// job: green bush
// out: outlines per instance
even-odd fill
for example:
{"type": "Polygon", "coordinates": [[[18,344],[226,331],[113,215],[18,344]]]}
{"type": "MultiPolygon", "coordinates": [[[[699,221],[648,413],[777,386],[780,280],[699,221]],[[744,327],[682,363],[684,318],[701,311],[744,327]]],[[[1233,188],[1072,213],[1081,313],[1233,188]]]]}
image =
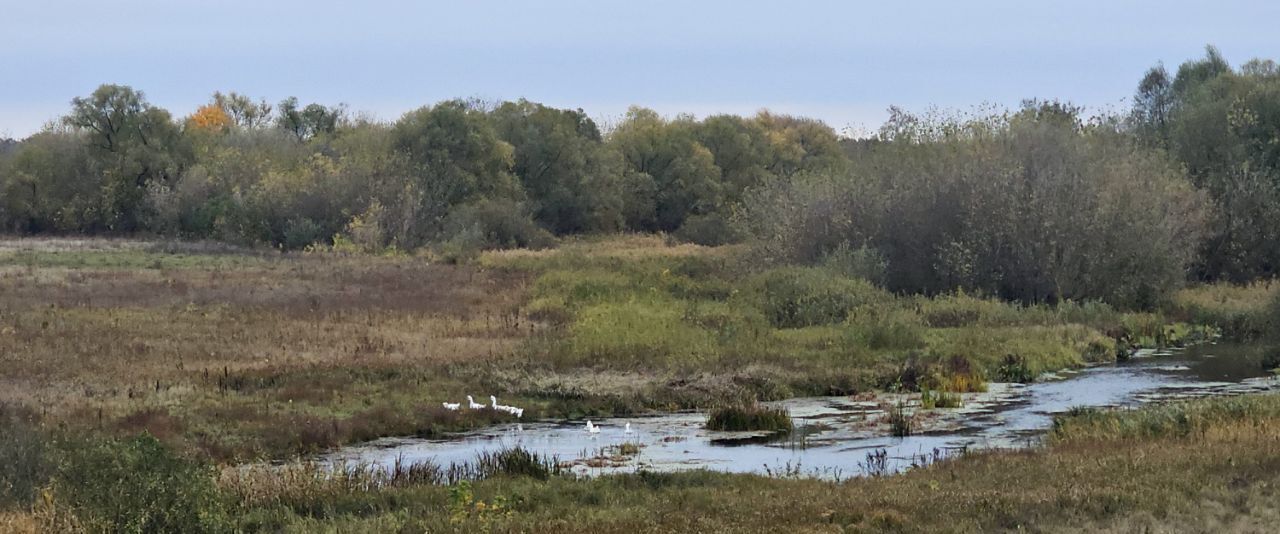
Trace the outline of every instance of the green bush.
{"type": "Polygon", "coordinates": [[[706,246],[715,246],[741,242],[744,238],[743,233],[730,223],[727,217],[718,213],[696,215],[689,217],[675,233],[675,237],[683,241],[706,246]]]}
{"type": "Polygon", "coordinates": [[[130,439],[97,441],[73,441],[62,444],[55,482],[55,491],[59,499],[71,508],[79,519],[93,530],[112,532],[227,532],[229,523],[223,500],[215,486],[213,475],[208,467],[183,459],[147,433],[130,439]]]}
{"type": "Polygon", "coordinates": [[[922,349],[925,345],[925,330],[918,315],[895,307],[878,306],[869,308],[865,314],[860,314],[848,318],[849,334],[862,345],[873,350],[885,350],[890,349],[903,350],[922,349]]]}
{"type": "Polygon", "coordinates": [[[473,247],[479,250],[518,248],[542,249],[555,245],[555,239],[549,232],[537,225],[524,205],[513,201],[501,199],[487,199],[458,208],[450,214],[445,223],[445,241],[473,247]]]}
{"type": "Polygon", "coordinates": [[[289,220],[284,231],[282,246],[289,250],[299,250],[318,242],[326,240],[330,237],[317,223],[307,217],[289,220]]]}
{"type": "Polygon", "coordinates": [[[833,250],[825,254],[820,260],[820,266],[851,278],[860,278],[879,285],[883,284],[887,267],[887,263],[881,253],[873,248],[865,246],[853,248],[846,243],[842,243],[833,250]]]}
{"type": "Polygon", "coordinates": [[[900,401],[889,407],[887,414],[891,435],[895,437],[906,437],[911,435],[914,430],[914,415],[908,412],[905,403],[900,401]]]}
{"type": "Polygon", "coordinates": [[[847,278],[827,269],[806,267],[784,267],[770,270],[756,277],[751,284],[760,301],[760,308],[771,323],[778,328],[792,328],[839,323],[845,320],[852,309],[861,306],[888,301],[892,297],[866,280],[847,278]]]}

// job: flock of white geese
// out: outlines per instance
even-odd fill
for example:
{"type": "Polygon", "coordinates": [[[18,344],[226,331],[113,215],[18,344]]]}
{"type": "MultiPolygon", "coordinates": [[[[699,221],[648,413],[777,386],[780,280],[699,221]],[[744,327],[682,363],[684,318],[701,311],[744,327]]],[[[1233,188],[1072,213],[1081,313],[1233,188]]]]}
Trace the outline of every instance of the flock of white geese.
{"type": "MultiPolygon", "coordinates": [[[[502,405],[498,403],[496,396],[490,395],[490,405],[475,402],[474,398],[470,394],[467,397],[467,408],[471,410],[487,409],[486,408],[513,414],[516,418],[521,418],[525,409],[508,405],[502,405]]],[[[587,420],[585,426],[585,431],[589,434],[600,434],[600,427],[587,420]]],[[[442,402],[442,406],[446,409],[452,411],[456,411],[462,408],[462,403],[456,403],[442,402]]],[[[625,424],[624,433],[631,434],[632,430],[629,422],[625,424]]]]}

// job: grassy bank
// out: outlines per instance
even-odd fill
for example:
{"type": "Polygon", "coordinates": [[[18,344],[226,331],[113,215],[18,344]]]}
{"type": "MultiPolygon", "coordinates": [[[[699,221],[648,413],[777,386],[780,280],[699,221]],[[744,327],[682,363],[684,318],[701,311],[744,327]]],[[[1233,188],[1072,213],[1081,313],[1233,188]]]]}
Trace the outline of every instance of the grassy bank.
{"type": "Polygon", "coordinates": [[[52,472],[33,502],[10,499],[0,503],[0,523],[12,529],[132,526],[206,531],[355,532],[666,532],[706,530],[734,532],[1031,531],[1266,531],[1280,515],[1275,494],[1280,474],[1280,395],[1203,400],[1125,412],[1082,412],[1059,420],[1049,447],[1029,451],[974,453],[890,477],[854,479],[837,483],[780,475],[772,477],[695,472],[606,476],[588,480],[565,478],[542,459],[517,451],[484,457],[476,470],[451,479],[435,466],[401,470],[392,475],[363,471],[335,475],[307,466],[216,471],[174,456],[149,437],[68,447],[52,443],[52,472]],[[117,496],[124,484],[155,488],[146,502],[117,496]]]}

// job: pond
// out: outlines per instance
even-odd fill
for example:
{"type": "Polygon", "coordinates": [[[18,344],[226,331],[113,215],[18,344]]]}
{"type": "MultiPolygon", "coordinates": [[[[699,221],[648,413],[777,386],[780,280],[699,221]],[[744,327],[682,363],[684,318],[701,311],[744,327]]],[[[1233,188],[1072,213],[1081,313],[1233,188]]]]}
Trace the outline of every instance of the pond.
{"type": "Polygon", "coordinates": [[[703,429],[705,413],[686,412],[637,417],[592,420],[601,432],[587,433],[584,421],[511,423],[443,439],[388,438],[346,448],[324,456],[321,461],[335,465],[370,464],[385,466],[431,461],[441,465],[474,461],[478,453],[517,447],[558,459],[576,474],[588,476],[641,470],[662,471],[703,468],[721,471],[808,476],[836,479],[859,475],[891,473],[963,451],[990,448],[1018,448],[1038,445],[1054,416],[1075,407],[1127,407],[1147,403],[1204,396],[1280,390],[1280,379],[1262,370],[1260,347],[1232,344],[1207,344],[1170,351],[1141,350],[1130,361],[1059,373],[1029,385],[993,383],[985,393],[965,394],[962,408],[919,410],[918,396],[883,394],[871,399],[844,397],[797,398],[771,403],[789,410],[797,430],[781,440],[757,433],[714,432],[703,429]],[[885,411],[900,402],[908,412],[917,414],[916,434],[891,438],[885,411]]]}

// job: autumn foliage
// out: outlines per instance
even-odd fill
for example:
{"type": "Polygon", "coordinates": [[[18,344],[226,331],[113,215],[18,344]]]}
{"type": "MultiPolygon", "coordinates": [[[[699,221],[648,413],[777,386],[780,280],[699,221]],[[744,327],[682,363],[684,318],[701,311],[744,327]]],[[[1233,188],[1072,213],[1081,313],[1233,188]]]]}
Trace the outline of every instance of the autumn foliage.
{"type": "Polygon", "coordinates": [[[189,119],[190,124],[193,128],[211,131],[223,131],[228,129],[232,124],[232,119],[221,107],[214,104],[206,104],[198,109],[189,119]]]}

